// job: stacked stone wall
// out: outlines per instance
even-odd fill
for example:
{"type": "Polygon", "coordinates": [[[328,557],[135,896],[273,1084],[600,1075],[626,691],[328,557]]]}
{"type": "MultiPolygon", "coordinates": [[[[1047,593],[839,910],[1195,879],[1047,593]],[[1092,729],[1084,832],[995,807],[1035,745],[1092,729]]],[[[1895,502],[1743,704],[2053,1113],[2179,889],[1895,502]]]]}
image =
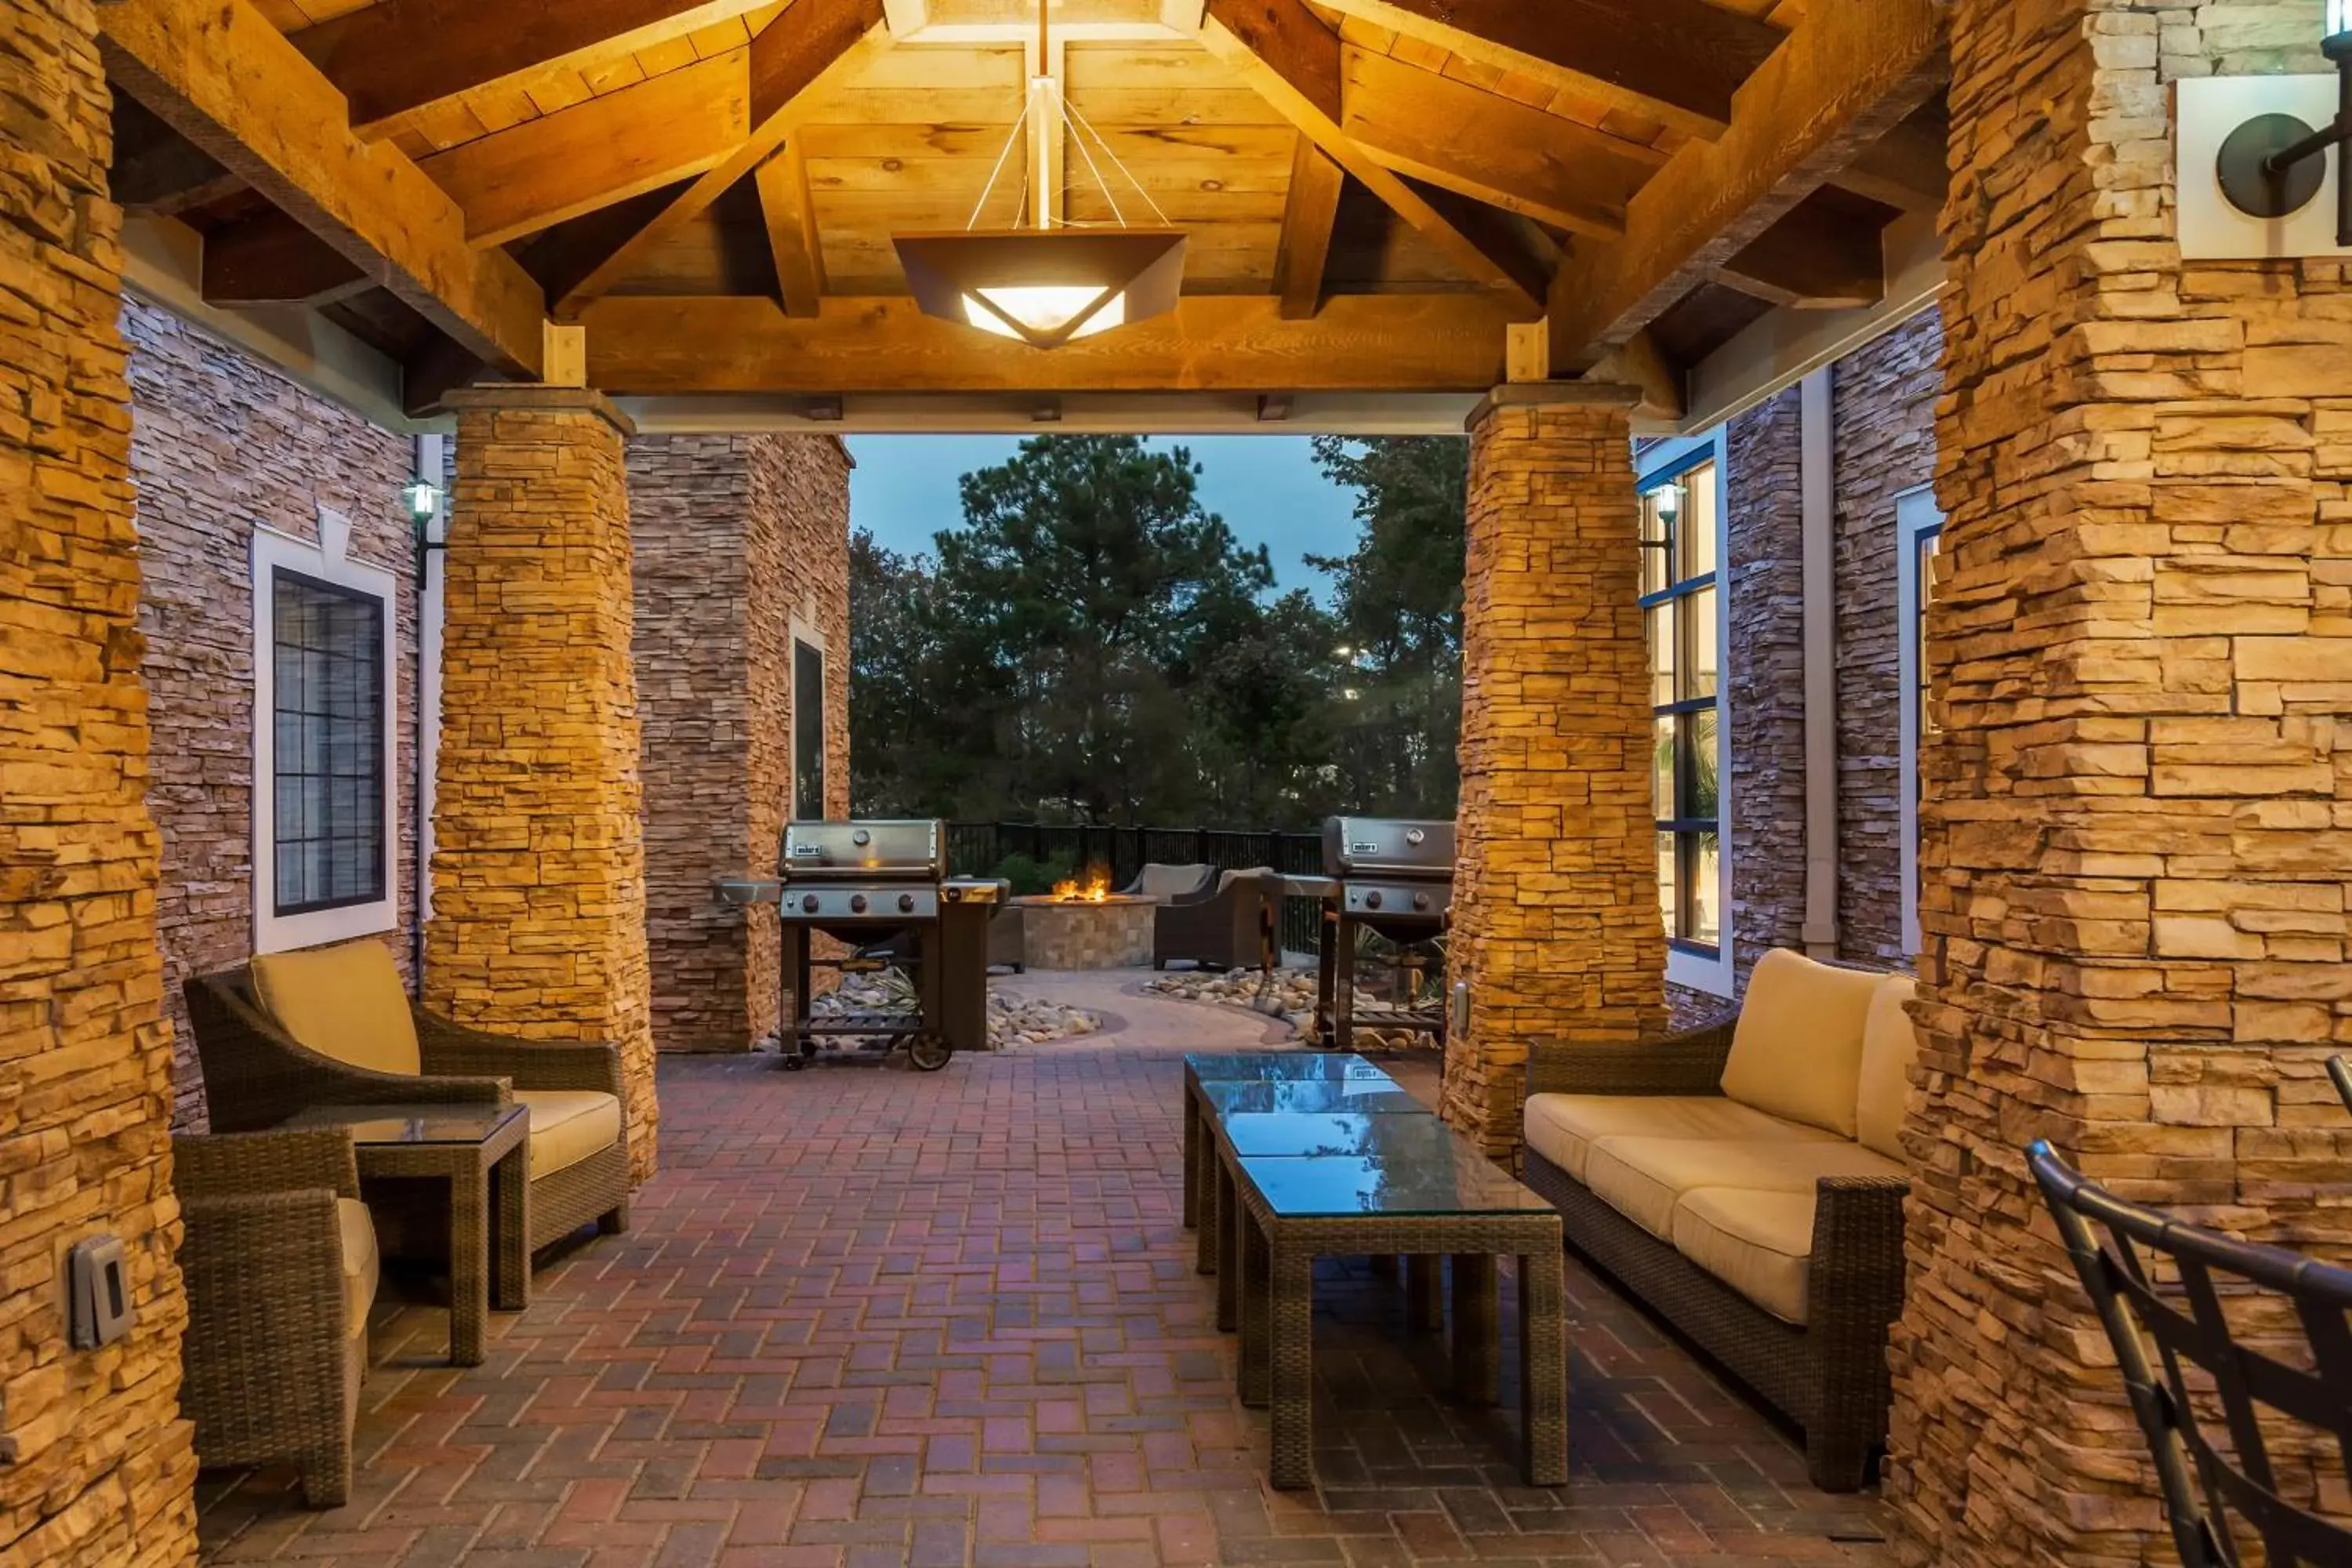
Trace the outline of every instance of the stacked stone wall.
{"type": "Polygon", "coordinates": [[[207,332],[147,302],[128,300],[121,321],[131,346],[131,458],[142,581],[140,616],[154,746],[148,801],[163,842],[158,918],[165,966],[165,1002],[177,1044],[173,1082],[177,1124],[200,1131],[205,1124],[202,1080],[180,994],[186,976],[238,966],[252,952],[254,643],[251,552],[257,525],[316,542],[318,507],[330,506],[351,520],[350,555],[394,573],[396,667],[391,673],[399,742],[390,784],[397,792],[397,930],[384,938],[406,974],[411,966],[415,885],[415,547],[401,489],[412,465],[411,443],[338,407],[207,332]]]}
{"type": "MultiPolygon", "coordinates": [[[[1928,658],[1942,728],[1927,758],[1920,1063],[1904,1142],[1913,1169],[1907,1301],[1890,1350],[1895,1393],[1888,1496],[1904,1562],[1953,1568],[2146,1563],[2171,1557],[2147,1456],[2102,1336],[2022,1164],[2036,1137],[2122,1194],[2321,1258],[2352,1253],[2352,1133],[2321,1072],[2324,1056],[2352,1042],[2345,890],[2352,870],[2352,283],[2341,260],[2184,264],[2178,250],[2169,116],[2175,82],[2203,74],[2321,69],[2317,4],[2128,4],[2122,0],[1958,0],[1952,14],[1954,184],[1944,221],[1952,269],[1937,489],[1948,520],[1928,658]]],[[[2334,1443],[2273,1447],[2282,1494],[2343,1507],[2342,1457],[2334,1443]]]]}
{"type": "Polygon", "coordinates": [[[194,1555],[194,1449],[177,1407],[185,1300],[173,1256],[182,1227],[170,1178],[171,1028],[162,1011],[163,965],[155,939],[159,837],[145,804],[150,747],[138,618],[140,575],[130,473],[131,396],[120,331],[120,213],[106,197],[111,127],[91,7],[84,0],[0,0],[0,1562],[94,1568],[185,1562],[194,1555]],[[106,1233],[123,1240],[135,1321],[126,1337],[96,1351],[68,1347],[64,1271],[70,1245],[106,1233]]]}
{"type": "Polygon", "coordinates": [[[1499,1153],[1517,1143],[1518,1093],[1528,1038],[1538,1035],[1590,1042],[1630,1042],[1664,1024],[1664,952],[1651,784],[1649,680],[1639,590],[1638,517],[1627,418],[1622,410],[1511,402],[1508,389],[1474,418],[1468,499],[1461,789],[1450,979],[1471,983],[1471,1027],[1447,1041],[1443,1107],[1447,1119],[1499,1153]]]}

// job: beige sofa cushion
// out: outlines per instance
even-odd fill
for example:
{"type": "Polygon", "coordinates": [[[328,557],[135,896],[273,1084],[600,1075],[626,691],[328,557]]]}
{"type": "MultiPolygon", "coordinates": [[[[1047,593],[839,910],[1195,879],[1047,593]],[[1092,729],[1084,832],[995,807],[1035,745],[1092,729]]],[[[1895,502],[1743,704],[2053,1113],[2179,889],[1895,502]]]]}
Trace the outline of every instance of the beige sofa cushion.
{"type": "Polygon", "coordinates": [[[1727,1097],[1775,1115],[1853,1138],[1864,1025],[1871,998],[1883,975],[1827,966],[1789,951],[1776,950],[1760,958],[1751,974],[1720,1084],[1727,1097]]]}
{"type": "Polygon", "coordinates": [[[1721,1096],[1624,1096],[1580,1094],[1538,1094],[1528,1098],[1523,1116],[1527,1145],[1577,1181],[1585,1182],[1591,1146],[1601,1139],[1619,1136],[1762,1142],[1834,1142],[1835,1134],[1777,1118],[1721,1096]]]}
{"type": "Polygon", "coordinates": [[[255,956],[250,965],[256,994],[265,1010],[300,1045],[351,1066],[413,1077],[421,1072],[419,1049],[408,998],[389,950],[378,941],[362,940],[333,947],[255,956]]]}
{"type": "Polygon", "coordinates": [[[1808,1321],[1810,1259],[1817,1201],[1815,1193],[1763,1192],[1741,1188],[1701,1187],[1685,1194],[1672,1211],[1672,1241],[1679,1253],[1774,1316],[1801,1327],[1808,1321]]]}
{"type": "Polygon", "coordinates": [[[1858,1144],[1840,1140],[1812,1142],[1611,1137],[1597,1142],[1590,1152],[1585,1185],[1619,1212],[1663,1240],[1673,1240],[1673,1209],[1684,1194],[1702,1187],[1732,1187],[1756,1191],[1810,1194],[1822,1176],[1903,1176],[1904,1166],[1858,1144]]]}
{"type": "Polygon", "coordinates": [[[514,1100],[528,1109],[530,1123],[528,1157],[532,1180],[566,1168],[618,1142],[622,1134],[620,1105],[614,1097],[600,1090],[515,1090],[514,1100]]]}
{"type": "Polygon", "coordinates": [[[1193,890],[1210,877],[1212,868],[1205,864],[1175,865],[1150,862],[1142,868],[1133,886],[1136,895],[1163,900],[1193,890]]]}
{"type": "Polygon", "coordinates": [[[370,1210],[359,1200],[338,1197],[336,1205],[343,1293],[347,1307],[347,1335],[355,1338],[364,1336],[368,1316],[380,1281],[380,1255],[370,1210]]]}
{"type": "Polygon", "coordinates": [[[1864,1146],[1895,1160],[1904,1158],[1898,1133],[1905,1113],[1909,1087],[1908,1071],[1917,1053],[1916,1033],[1906,1008],[1916,994],[1916,983],[1908,976],[1885,977],[1872,997],[1864,1026],[1857,1101],[1857,1139],[1864,1146]]]}

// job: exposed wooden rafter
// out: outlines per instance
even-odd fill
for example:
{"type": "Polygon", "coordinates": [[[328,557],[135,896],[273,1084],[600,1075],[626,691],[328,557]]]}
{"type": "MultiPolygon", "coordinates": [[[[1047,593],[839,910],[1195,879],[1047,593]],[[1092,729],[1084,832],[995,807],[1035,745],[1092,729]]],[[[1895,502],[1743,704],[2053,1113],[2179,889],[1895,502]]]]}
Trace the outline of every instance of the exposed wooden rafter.
{"type": "Polygon", "coordinates": [[[1584,369],[1630,338],[1747,247],[1930,97],[1941,77],[1948,8],[1941,0],[1871,0],[1869,4],[1816,5],[1744,88],[1736,122],[1717,142],[1687,142],[1645,186],[1629,206],[1627,236],[1621,243],[1579,239],[1556,275],[1550,295],[1556,367],[1584,369]]]}
{"type": "Polygon", "coordinates": [[[827,298],[814,320],[793,320],[772,300],[742,297],[614,296],[600,301],[585,314],[591,384],[615,395],[672,395],[741,392],[816,395],[874,393],[1483,391],[1503,379],[1506,309],[1494,295],[1334,296],[1312,321],[1285,321],[1274,297],[1184,297],[1169,314],[1045,352],[922,314],[911,300],[827,298]]]}
{"type": "Polygon", "coordinates": [[[1528,291],[1527,274],[1513,257],[1496,257],[1423,194],[1366,152],[1343,130],[1344,95],[1341,41],[1307,9],[1303,0],[1209,0],[1200,37],[1276,110],[1408,224],[1432,241],[1470,279],[1504,292],[1517,318],[1530,319],[1541,314],[1542,290],[1528,291]]]}
{"type": "Polygon", "coordinates": [[[1937,99],[1895,127],[1831,180],[1836,187],[1903,211],[1936,215],[1942,209],[1948,184],[1948,155],[1949,127],[1937,99]]]}
{"type": "MultiPolygon", "coordinates": [[[[1652,119],[1690,135],[1713,139],[1731,125],[1734,95],[1785,36],[1771,24],[1697,0],[1326,0],[1332,9],[1454,53],[1466,61],[1539,79],[1577,96],[1652,119]]],[[[1849,8],[1868,10],[1875,0],[1839,0],[1849,8]]]]}
{"type": "Polygon", "coordinates": [[[1885,272],[1883,231],[1886,215],[1842,192],[1825,189],[1802,202],[1717,269],[1717,280],[1771,304],[1804,309],[1843,309],[1873,305],[1885,295],[1885,272]]]}
{"type": "Polygon", "coordinates": [[[420,164],[466,209],[469,237],[478,245],[499,244],[709,170],[740,144],[750,131],[748,49],[737,49],[460,145],[420,164]]]}
{"type": "Polygon", "coordinates": [[[511,257],[469,245],[463,210],[400,150],[359,140],[348,128],[342,97],[283,36],[244,0],[129,0],[100,9],[101,44],[110,78],[194,144],[440,329],[502,373],[537,378],[546,304],[540,288],[511,257]]]}
{"type": "Polygon", "coordinates": [[[1329,250],[1346,176],[1344,171],[1303,133],[1299,137],[1286,196],[1275,270],[1276,290],[1281,301],[1281,315],[1287,320],[1311,319],[1320,308],[1329,250]]]}
{"type": "Polygon", "coordinates": [[[824,289],[824,267],[805,162],[799,138],[789,139],[783,149],[760,166],[755,176],[781,300],[788,314],[797,317],[816,316],[824,289]]]}
{"type": "Polygon", "coordinates": [[[572,319],[628,273],[643,255],[704,213],[723,193],[757,169],[785,142],[811,89],[853,64],[862,50],[887,47],[881,0],[793,0],[792,5],[752,40],[747,51],[751,132],[737,147],[667,204],[654,220],[632,235],[559,300],[557,313],[572,319]]]}
{"type": "Polygon", "coordinates": [[[293,35],[293,41],[350,100],[350,122],[362,137],[379,134],[398,116],[591,49],[626,50],[709,27],[757,8],[770,0],[569,0],[549,5],[531,0],[383,0],[293,35]]]}
{"type": "Polygon", "coordinates": [[[218,200],[243,188],[243,182],[129,96],[117,89],[113,95],[113,157],[110,175],[110,196],[128,212],[170,216],[218,200]]]}
{"type": "Polygon", "coordinates": [[[338,250],[285,214],[271,209],[255,216],[206,233],[202,245],[201,289],[205,302],[217,305],[325,304],[373,288],[373,281],[338,250]]]}

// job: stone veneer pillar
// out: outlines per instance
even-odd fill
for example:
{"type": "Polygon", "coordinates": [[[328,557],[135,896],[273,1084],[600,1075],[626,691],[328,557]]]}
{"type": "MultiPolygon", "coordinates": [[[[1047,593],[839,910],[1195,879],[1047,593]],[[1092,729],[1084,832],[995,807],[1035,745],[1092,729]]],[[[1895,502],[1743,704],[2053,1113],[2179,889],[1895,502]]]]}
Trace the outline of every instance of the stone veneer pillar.
{"type": "Polygon", "coordinates": [[[173,1256],[182,1227],[170,1180],[171,1050],[155,921],[160,839],[144,804],[150,742],[136,621],[140,579],[129,468],[130,401],[120,315],[120,213],[106,195],[111,131],[93,14],[86,0],[0,0],[0,1563],[109,1565],[184,1562],[193,1559],[194,1454],[177,1408],[185,1300],[173,1256]],[[124,1241],[136,1321],[126,1337],[95,1352],[68,1347],[64,1263],[70,1244],[107,1233],[124,1241]]]}
{"type": "Polygon", "coordinates": [[[650,1025],[638,718],[632,658],[632,574],[623,441],[631,427],[600,394],[574,389],[511,386],[455,395],[459,427],[446,557],[441,727],[424,994],[427,1005],[466,1026],[530,1038],[611,1041],[620,1047],[634,1178],[654,1172],[658,1121],[650,1025]]]}
{"type": "Polygon", "coordinates": [[[1459,841],[1448,978],[1471,984],[1470,1029],[1447,1043],[1443,1106],[1446,1119],[1499,1154],[1517,1148],[1521,1074],[1529,1038],[1540,1035],[1588,1042],[1629,1042],[1665,1024],[1664,936],[1650,769],[1653,725],[1639,585],[1638,505],[1625,410],[1544,400],[1546,388],[1505,387],[1474,413],[1468,499],[1459,841]]]}
{"type": "MultiPolygon", "coordinates": [[[[2317,4],[2151,6],[2118,0],[1958,0],[1953,8],[1953,186],[1944,222],[1951,269],[1938,490],[1948,518],[1930,625],[1930,676],[1944,723],[1926,759],[1919,1066],[1904,1140],[1915,1173],[1909,1219],[1910,1289],[1890,1352],[1895,1394],[1888,1494],[1903,1561],[1962,1568],[2169,1560],[2149,1463],[2105,1345],[2023,1166],[2023,1146],[2044,1137],[2099,1183],[2246,1236],[2340,1259],[2351,1242],[2352,1131],[2322,1075],[2323,1057],[2352,1041],[2346,893],[2352,849],[2352,295],[2344,261],[2182,264],[2175,241],[2171,84],[2192,75],[2319,68],[2317,4]]],[[[2343,1501],[2340,1455],[2292,1442],[2272,1450],[2286,1495],[2343,1501]]]]}

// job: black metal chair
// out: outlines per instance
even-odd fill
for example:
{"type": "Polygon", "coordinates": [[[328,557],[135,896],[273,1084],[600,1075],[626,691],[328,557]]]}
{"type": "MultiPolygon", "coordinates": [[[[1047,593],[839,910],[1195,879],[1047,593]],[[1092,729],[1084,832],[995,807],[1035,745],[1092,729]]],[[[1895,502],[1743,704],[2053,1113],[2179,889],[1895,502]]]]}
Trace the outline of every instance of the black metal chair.
{"type": "Polygon", "coordinates": [[[2240,1241],[2116,1197],[2084,1179],[2039,1140],[2028,1150],[2029,1163],[2053,1210],[2060,1233],[2111,1341],[2135,1412],[2153,1451],[2177,1549],[2185,1568],[2240,1568],[2242,1536],[2259,1542],[2267,1568],[2325,1568],[2352,1563],[2352,1524],[2318,1515],[2280,1495],[2264,1425],[2283,1416],[2334,1441],[2339,1462],[2352,1470],[2352,1272],[2283,1248],[2240,1241]],[[2248,1285],[2288,1299],[2306,1337],[2308,1365],[2294,1364],[2238,1342],[2223,1304],[2226,1296],[2244,1306],[2248,1285]],[[2191,1394],[2184,1363],[2210,1378],[2211,1389],[2191,1394]]]}

